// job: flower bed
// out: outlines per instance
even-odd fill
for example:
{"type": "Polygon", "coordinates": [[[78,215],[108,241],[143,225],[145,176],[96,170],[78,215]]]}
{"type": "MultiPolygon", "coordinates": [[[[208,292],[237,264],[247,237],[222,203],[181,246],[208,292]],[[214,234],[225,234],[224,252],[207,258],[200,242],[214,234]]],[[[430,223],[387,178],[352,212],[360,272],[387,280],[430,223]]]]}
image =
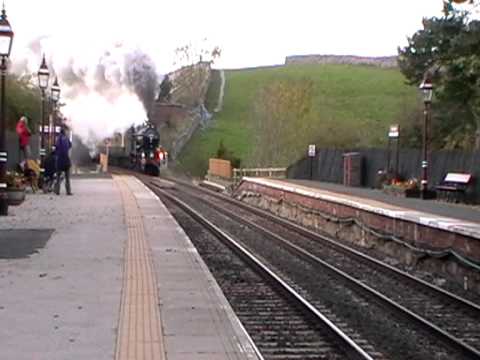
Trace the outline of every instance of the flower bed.
{"type": "Polygon", "coordinates": [[[25,199],[25,191],[24,178],[23,174],[15,172],[7,172],[6,176],[7,190],[6,188],[8,205],[13,206],[20,205],[25,199]]]}
{"type": "Polygon", "coordinates": [[[384,193],[395,196],[412,197],[420,197],[420,191],[418,185],[417,179],[412,179],[407,181],[398,181],[394,180],[389,184],[384,184],[382,189],[384,193]]]}

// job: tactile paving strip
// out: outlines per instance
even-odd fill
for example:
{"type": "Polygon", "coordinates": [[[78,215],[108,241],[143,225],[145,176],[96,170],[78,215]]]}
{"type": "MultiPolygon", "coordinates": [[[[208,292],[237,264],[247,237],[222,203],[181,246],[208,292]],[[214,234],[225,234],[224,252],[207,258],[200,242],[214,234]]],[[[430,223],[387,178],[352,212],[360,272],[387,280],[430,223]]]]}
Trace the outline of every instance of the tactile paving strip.
{"type": "Polygon", "coordinates": [[[165,359],[165,355],[159,308],[159,302],[155,277],[154,275],[151,251],[145,237],[143,220],[135,198],[122,176],[115,176],[114,180],[121,192],[124,208],[128,234],[125,251],[122,294],[115,360],[156,360],[165,359]]]}

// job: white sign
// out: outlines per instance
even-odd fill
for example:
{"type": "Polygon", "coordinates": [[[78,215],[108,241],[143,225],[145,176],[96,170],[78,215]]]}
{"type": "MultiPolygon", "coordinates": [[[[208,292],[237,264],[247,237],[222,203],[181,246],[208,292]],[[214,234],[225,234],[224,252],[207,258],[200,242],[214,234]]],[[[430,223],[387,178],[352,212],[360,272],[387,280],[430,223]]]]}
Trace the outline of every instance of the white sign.
{"type": "Polygon", "coordinates": [[[308,156],[311,157],[315,157],[316,153],[316,146],[314,144],[310,144],[312,145],[309,145],[308,150],[308,156]]]}
{"type": "MultiPolygon", "coordinates": [[[[50,133],[50,127],[47,125],[46,124],[43,128],[43,133],[46,134],[50,133]]],[[[39,132],[42,133],[42,127],[40,124],[39,128],[39,132]]]]}
{"type": "Polygon", "coordinates": [[[391,138],[398,138],[399,136],[399,125],[391,125],[389,131],[388,136],[391,138]]]}

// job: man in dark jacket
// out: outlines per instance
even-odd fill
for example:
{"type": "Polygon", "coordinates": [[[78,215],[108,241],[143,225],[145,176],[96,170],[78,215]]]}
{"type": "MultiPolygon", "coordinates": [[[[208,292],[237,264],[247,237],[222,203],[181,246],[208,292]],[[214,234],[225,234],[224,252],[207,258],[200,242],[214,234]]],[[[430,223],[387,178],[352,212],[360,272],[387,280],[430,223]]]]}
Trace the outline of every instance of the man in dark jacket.
{"type": "Polygon", "coordinates": [[[69,155],[69,151],[71,147],[71,143],[65,133],[65,129],[63,126],[58,137],[55,145],[55,149],[57,165],[56,164],[57,176],[55,186],[55,192],[58,196],[60,193],[61,178],[62,172],[65,173],[65,186],[67,195],[73,195],[71,191],[70,182],[70,171],[71,163],[69,155]]]}

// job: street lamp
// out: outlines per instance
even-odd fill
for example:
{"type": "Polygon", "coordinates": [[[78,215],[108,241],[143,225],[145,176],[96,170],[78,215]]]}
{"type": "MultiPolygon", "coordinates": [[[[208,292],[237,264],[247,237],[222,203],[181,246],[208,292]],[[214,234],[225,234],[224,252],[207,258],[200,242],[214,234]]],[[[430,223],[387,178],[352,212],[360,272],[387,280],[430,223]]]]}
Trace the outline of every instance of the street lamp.
{"type": "Polygon", "coordinates": [[[5,7],[3,6],[0,18],[0,55],[1,59],[0,68],[0,87],[1,91],[0,100],[0,124],[1,122],[0,131],[0,215],[4,216],[8,215],[8,202],[6,188],[7,188],[6,179],[7,158],[8,158],[6,146],[6,136],[5,97],[5,78],[7,70],[7,60],[10,55],[14,34],[7,18],[5,7]]]}
{"type": "Polygon", "coordinates": [[[60,88],[58,82],[58,78],[56,77],[55,76],[55,80],[52,86],[51,91],[51,98],[53,102],[52,120],[53,126],[53,130],[52,143],[54,146],[56,139],[56,128],[57,120],[56,122],[57,116],[57,105],[60,98],[61,89],[60,88]]]}
{"type": "Polygon", "coordinates": [[[42,96],[42,110],[41,114],[42,118],[41,133],[41,147],[40,152],[41,166],[43,170],[44,158],[46,154],[45,145],[44,132],[45,134],[45,113],[46,103],[45,105],[46,97],[45,95],[48,85],[50,73],[46,64],[45,55],[43,55],[42,62],[38,72],[38,80],[39,86],[41,90],[42,96]]]}
{"type": "Polygon", "coordinates": [[[428,188],[428,145],[429,139],[428,135],[430,114],[430,110],[433,92],[433,85],[431,81],[431,76],[427,73],[419,87],[423,95],[424,107],[425,105],[424,112],[423,139],[422,164],[421,193],[422,200],[423,199],[431,198],[428,188]]]}
{"type": "Polygon", "coordinates": [[[51,89],[51,93],[52,99],[55,103],[59,101],[61,90],[58,83],[58,78],[56,77],[51,89]]]}

